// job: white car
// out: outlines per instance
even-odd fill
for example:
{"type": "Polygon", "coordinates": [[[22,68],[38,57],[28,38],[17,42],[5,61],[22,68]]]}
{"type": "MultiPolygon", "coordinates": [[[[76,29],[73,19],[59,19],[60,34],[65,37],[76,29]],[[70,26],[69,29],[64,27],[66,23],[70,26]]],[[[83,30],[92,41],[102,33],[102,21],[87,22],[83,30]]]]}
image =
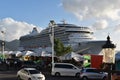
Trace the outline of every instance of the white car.
{"type": "Polygon", "coordinates": [[[80,70],[82,69],[80,69],[74,65],[69,63],[54,63],[54,66],[52,66],[52,70],[51,75],[58,76],[74,76],[79,77],[80,73],[80,70]]]}
{"type": "Polygon", "coordinates": [[[108,74],[105,72],[101,72],[99,71],[95,68],[83,68],[80,73],[80,79],[84,80],[93,79],[91,80],[95,79],[99,80],[97,79],[106,80],[108,74]]]}
{"type": "Polygon", "coordinates": [[[45,76],[39,71],[34,68],[24,68],[20,70],[17,72],[17,79],[19,80],[23,79],[21,80],[45,80],[45,76]]]}

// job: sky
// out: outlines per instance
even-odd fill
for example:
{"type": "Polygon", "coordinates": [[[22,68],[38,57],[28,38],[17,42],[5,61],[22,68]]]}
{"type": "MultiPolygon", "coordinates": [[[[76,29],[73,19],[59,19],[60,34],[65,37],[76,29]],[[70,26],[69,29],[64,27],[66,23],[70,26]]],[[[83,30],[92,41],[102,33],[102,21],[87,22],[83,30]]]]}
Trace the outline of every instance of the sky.
{"type": "Polygon", "coordinates": [[[120,30],[120,0],[51,0],[53,1],[49,0],[0,0],[0,29],[2,32],[3,30],[5,34],[4,37],[2,33],[0,33],[0,39],[4,39],[7,41],[11,41],[15,39],[19,39],[21,35],[22,36],[28,34],[32,31],[33,27],[37,27],[39,32],[40,31],[46,28],[51,20],[53,20],[57,23],[59,23],[63,20],[66,20],[67,23],[75,24],[81,26],[90,27],[94,32],[94,38],[97,40],[106,40],[106,37],[109,35],[111,37],[111,41],[116,45],[116,49],[119,50],[120,50],[120,36],[119,38],[120,30]]]}

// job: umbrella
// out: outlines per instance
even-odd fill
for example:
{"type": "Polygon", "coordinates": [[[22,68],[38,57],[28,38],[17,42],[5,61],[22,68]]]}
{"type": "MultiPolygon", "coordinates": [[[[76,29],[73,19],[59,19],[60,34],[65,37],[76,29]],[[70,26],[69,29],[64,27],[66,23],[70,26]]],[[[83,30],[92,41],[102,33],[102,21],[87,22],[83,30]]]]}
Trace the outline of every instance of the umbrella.
{"type": "Polygon", "coordinates": [[[90,55],[84,55],[84,59],[89,60],[91,59],[90,55]]]}
{"type": "Polygon", "coordinates": [[[71,53],[65,54],[63,57],[63,59],[69,60],[73,58],[77,61],[83,61],[84,60],[83,56],[80,55],[76,53],[72,52],[71,53]]]}
{"type": "Polygon", "coordinates": [[[26,56],[40,56],[40,54],[35,52],[30,51],[26,51],[25,57],[26,56]]]}
{"type": "Polygon", "coordinates": [[[15,53],[17,57],[22,56],[23,53],[19,51],[18,51],[15,53]]]}

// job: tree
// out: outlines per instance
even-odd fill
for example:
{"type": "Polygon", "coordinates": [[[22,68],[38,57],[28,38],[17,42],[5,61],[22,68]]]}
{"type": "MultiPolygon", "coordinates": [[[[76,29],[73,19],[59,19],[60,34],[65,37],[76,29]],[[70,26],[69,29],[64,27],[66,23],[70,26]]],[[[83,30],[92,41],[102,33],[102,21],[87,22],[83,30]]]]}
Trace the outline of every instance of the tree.
{"type": "Polygon", "coordinates": [[[56,54],[56,56],[61,56],[72,51],[72,50],[71,46],[69,46],[65,47],[62,42],[58,39],[55,39],[54,41],[55,45],[54,43],[54,47],[56,54]]]}

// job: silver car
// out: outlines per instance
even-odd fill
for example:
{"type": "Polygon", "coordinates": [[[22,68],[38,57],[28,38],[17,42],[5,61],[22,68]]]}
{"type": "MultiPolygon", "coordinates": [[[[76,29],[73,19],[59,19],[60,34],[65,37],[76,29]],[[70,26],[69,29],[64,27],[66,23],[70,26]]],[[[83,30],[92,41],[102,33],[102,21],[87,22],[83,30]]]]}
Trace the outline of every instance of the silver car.
{"type": "Polygon", "coordinates": [[[101,79],[102,80],[106,80],[107,76],[107,73],[98,71],[96,68],[83,68],[80,73],[80,79],[84,80],[93,79],[98,79],[96,80],[101,79]]]}

